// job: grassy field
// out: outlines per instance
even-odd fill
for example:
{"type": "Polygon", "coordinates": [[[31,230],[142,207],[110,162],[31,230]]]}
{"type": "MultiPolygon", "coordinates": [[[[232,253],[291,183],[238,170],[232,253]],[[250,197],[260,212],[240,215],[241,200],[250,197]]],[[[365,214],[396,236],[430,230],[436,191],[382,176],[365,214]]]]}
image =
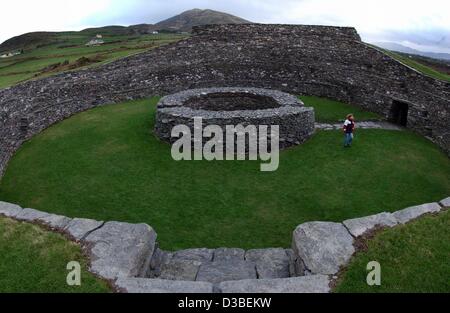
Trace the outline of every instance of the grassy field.
{"type": "Polygon", "coordinates": [[[450,293],[450,287],[450,210],[437,216],[429,216],[406,225],[387,230],[378,235],[372,240],[368,241],[368,250],[357,254],[346,271],[337,287],[335,292],[364,292],[397,293],[401,292],[416,293],[450,293]],[[381,266],[381,286],[368,286],[366,282],[367,271],[365,266],[372,261],[378,261],[381,266]]]}
{"type": "Polygon", "coordinates": [[[353,148],[349,150],[342,147],[342,135],[340,131],[320,132],[304,145],[281,152],[279,171],[264,174],[259,171],[260,162],[251,161],[193,162],[174,162],[170,153],[170,146],[157,140],[152,133],[157,98],[151,99],[101,107],[79,114],[50,128],[23,145],[11,161],[0,186],[0,199],[29,207],[66,215],[98,219],[148,223],[156,229],[159,241],[164,249],[178,249],[194,247],[226,247],[258,248],[275,246],[290,247],[292,231],[298,224],[313,220],[336,221],[387,211],[394,211],[413,205],[438,200],[450,194],[450,160],[432,143],[421,137],[408,131],[361,130],[357,133],[353,148]]]}
{"type": "Polygon", "coordinates": [[[383,118],[378,114],[366,111],[358,107],[347,104],[329,99],[312,96],[301,96],[300,99],[304,102],[306,106],[315,108],[316,121],[324,123],[334,123],[346,120],[345,119],[348,114],[354,114],[356,120],[382,120],[383,118]]]}
{"type": "Polygon", "coordinates": [[[104,37],[105,44],[98,46],[88,47],[84,45],[95,36],[96,32],[84,31],[86,32],[71,32],[59,33],[52,41],[45,45],[26,49],[23,54],[8,58],[0,59],[0,88],[7,87],[23,81],[35,78],[40,78],[64,71],[74,70],[91,66],[97,66],[124,57],[144,51],[185,38],[185,35],[165,34],[132,36],[116,35],[112,32],[101,33],[104,37]]]}
{"type": "Polygon", "coordinates": [[[0,265],[0,293],[35,293],[39,292],[60,293],[83,293],[106,292],[110,291],[107,283],[96,278],[87,271],[87,262],[79,246],[66,240],[62,235],[48,232],[37,226],[18,222],[0,216],[0,254],[2,258],[0,265]],[[66,268],[67,262],[76,261],[82,265],[81,280],[81,286],[67,286],[66,279],[69,272],[66,268]]]}
{"type": "Polygon", "coordinates": [[[383,50],[384,52],[390,56],[411,67],[422,73],[434,78],[450,82],[450,75],[443,73],[432,68],[417,61],[407,57],[391,51],[383,50]]]}

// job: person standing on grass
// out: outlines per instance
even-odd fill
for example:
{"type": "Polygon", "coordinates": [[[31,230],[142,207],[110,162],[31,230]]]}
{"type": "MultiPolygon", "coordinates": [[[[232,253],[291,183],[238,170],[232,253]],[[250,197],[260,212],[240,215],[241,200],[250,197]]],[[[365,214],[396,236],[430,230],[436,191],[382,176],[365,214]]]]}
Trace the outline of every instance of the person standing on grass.
{"type": "Polygon", "coordinates": [[[346,121],[345,119],[343,130],[345,135],[344,147],[351,147],[353,139],[353,135],[355,128],[355,123],[353,114],[349,114],[347,117],[346,121]]]}

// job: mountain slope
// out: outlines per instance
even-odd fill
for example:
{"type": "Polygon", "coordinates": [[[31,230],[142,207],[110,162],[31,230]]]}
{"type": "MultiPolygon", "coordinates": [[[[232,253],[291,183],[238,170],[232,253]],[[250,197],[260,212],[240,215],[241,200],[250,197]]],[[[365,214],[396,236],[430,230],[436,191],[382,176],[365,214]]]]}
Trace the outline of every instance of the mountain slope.
{"type": "Polygon", "coordinates": [[[250,23],[250,22],[241,18],[226,13],[210,10],[206,10],[194,9],[182,13],[178,15],[168,19],[160,22],[155,25],[155,28],[161,30],[170,30],[187,32],[191,31],[192,27],[201,25],[212,24],[241,24],[250,23]]]}
{"type": "Polygon", "coordinates": [[[33,48],[37,46],[42,45],[48,44],[54,41],[57,33],[51,32],[33,32],[13,37],[7,40],[0,45],[0,52],[10,52],[14,50],[18,50],[22,49],[33,48]]]}
{"type": "MultiPolygon", "coordinates": [[[[212,24],[234,24],[251,23],[243,19],[226,13],[210,10],[193,9],[155,24],[141,24],[129,26],[109,26],[85,29],[80,32],[70,32],[71,34],[90,35],[95,36],[95,34],[122,36],[129,36],[150,34],[154,31],[190,32],[193,26],[212,24]]],[[[33,49],[39,46],[51,44],[58,41],[58,35],[64,33],[48,32],[33,32],[14,37],[6,41],[0,45],[0,52],[10,52],[15,50],[28,49],[33,49]]]]}
{"type": "Polygon", "coordinates": [[[373,44],[384,49],[408,54],[412,54],[416,55],[423,56],[435,59],[450,60],[450,54],[445,53],[425,52],[414,49],[404,46],[403,45],[391,42],[375,42],[373,44]]]}

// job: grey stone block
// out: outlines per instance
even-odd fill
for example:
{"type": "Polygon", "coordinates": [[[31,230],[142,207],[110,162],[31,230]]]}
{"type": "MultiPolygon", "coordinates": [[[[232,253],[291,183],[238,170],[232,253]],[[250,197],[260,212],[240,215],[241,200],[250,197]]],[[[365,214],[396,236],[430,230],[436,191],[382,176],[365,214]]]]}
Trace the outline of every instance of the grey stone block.
{"type": "Polygon", "coordinates": [[[54,229],[62,230],[68,226],[68,224],[73,220],[70,218],[65,216],[50,214],[48,214],[48,215],[40,217],[37,220],[42,223],[54,229]]]}
{"type": "Polygon", "coordinates": [[[178,259],[172,258],[168,262],[161,264],[160,276],[159,278],[163,279],[172,280],[191,281],[195,281],[200,267],[202,263],[198,261],[192,260],[178,259]]]}
{"type": "Polygon", "coordinates": [[[143,277],[149,268],[150,259],[153,254],[157,235],[151,227],[145,224],[132,224],[116,222],[108,222],[102,227],[96,230],[90,234],[83,240],[83,244],[88,248],[91,260],[91,270],[95,273],[107,279],[114,279],[118,277],[143,277]]]}
{"type": "Polygon", "coordinates": [[[22,210],[14,217],[18,220],[30,222],[34,222],[39,221],[40,218],[44,218],[48,216],[50,214],[33,209],[27,208],[22,210]]]}
{"type": "Polygon", "coordinates": [[[294,232],[293,239],[293,248],[295,252],[303,261],[307,269],[313,274],[319,274],[332,275],[338,272],[342,266],[347,264],[355,251],[353,245],[354,239],[342,224],[338,223],[320,222],[312,222],[300,225],[294,232]]]}
{"type": "Polygon", "coordinates": [[[213,293],[213,286],[211,283],[203,282],[191,282],[181,281],[165,280],[155,279],[133,278],[119,278],[115,284],[122,291],[128,293],[190,293],[188,294],[197,293],[213,293]]]}
{"type": "Polygon", "coordinates": [[[290,270],[289,272],[290,261],[289,257],[284,249],[280,248],[274,248],[270,249],[258,249],[252,250],[248,250],[245,257],[247,261],[251,261],[256,263],[257,274],[259,279],[285,278],[290,277],[290,270]]]}
{"type": "Polygon", "coordinates": [[[176,259],[190,260],[202,262],[208,262],[212,261],[213,257],[214,250],[210,249],[202,248],[198,248],[200,249],[191,249],[183,250],[175,252],[173,257],[176,259]]]}
{"type": "Polygon", "coordinates": [[[291,249],[285,249],[287,256],[288,254],[289,262],[289,273],[290,277],[303,276],[303,271],[302,271],[298,273],[296,267],[296,257],[294,251],[291,249]]]}
{"type": "Polygon", "coordinates": [[[257,279],[256,268],[256,264],[252,262],[242,261],[226,261],[224,262],[217,262],[205,263],[201,265],[197,277],[197,281],[205,281],[217,284],[223,281],[235,280],[252,279],[257,279]]]}
{"type": "Polygon", "coordinates": [[[421,216],[425,214],[432,213],[436,213],[440,211],[441,210],[441,206],[437,203],[429,203],[427,204],[420,205],[418,206],[410,207],[400,211],[393,213],[394,217],[396,218],[399,223],[404,224],[408,223],[410,221],[420,217],[421,216]]]}
{"type": "Polygon", "coordinates": [[[219,288],[222,292],[227,294],[232,293],[329,293],[331,292],[329,276],[324,275],[315,275],[311,276],[297,277],[292,278],[276,279],[268,279],[232,281],[223,282],[219,284],[219,288]]]}
{"type": "Polygon", "coordinates": [[[307,272],[307,271],[304,264],[302,259],[299,257],[297,253],[295,253],[293,249],[286,249],[286,252],[289,258],[289,263],[290,261],[289,267],[290,277],[306,276],[307,272]]]}
{"type": "Polygon", "coordinates": [[[445,208],[450,208],[450,197],[448,197],[440,201],[440,205],[441,205],[445,208]]]}
{"type": "Polygon", "coordinates": [[[154,250],[154,252],[150,262],[150,268],[149,277],[153,278],[158,277],[161,275],[161,271],[163,264],[169,263],[168,262],[172,259],[173,255],[173,254],[162,250],[158,248],[154,250]]]}
{"type": "Polygon", "coordinates": [[[89,219],[80,218],[76,218],[72,220],[71,220],[69,224],[64,228],[64,231],[76,240],[80,240],[83,239],[93,231],[97,229],[103,225],[103,222],[89,219]]]}
{"type": "Polygon", "coordinates": [[[388,227],[392,227],[398,224],[396,218],[390,213],[382,213],[366,217],[347,220],[342,223],[347,227],[347,229],[354,237],[358,237],[369,231],[377,226],[388,227]]]}
{"type": "Polygon", "coordinates": [[[214,256],[213,260],[216,261],[227,261],[231,260],[236,261],[243,261],[245,256],[245,250],[236,248],[219,248],[214,251],[214,256]]]}
{"type": "Polygon", "coordinates": [[[13,218],[14,217],[22,211],[22,209],[20,206],[13,204],[1,201],[0,202],[0,215],[4,215],[4,216],[13,218]]]}

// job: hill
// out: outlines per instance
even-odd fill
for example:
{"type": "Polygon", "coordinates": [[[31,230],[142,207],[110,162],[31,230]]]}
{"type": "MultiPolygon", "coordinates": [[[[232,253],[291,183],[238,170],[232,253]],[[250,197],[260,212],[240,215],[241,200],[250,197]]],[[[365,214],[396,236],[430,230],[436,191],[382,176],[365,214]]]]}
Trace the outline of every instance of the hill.
{"type": "Polygon", "coordinates": [[[158,34],[124,35],[125,30],[120,27],[107,27],[99,31],[95,29],[89,29],[79,32],[64,32],[52,34],[37,35],[34,33],[30,36],[23,36],[7,42],[6,48],[16,47],[10,52],[21,52],[8,57],[2,57],[0,52],[0,89],[31,79],[49,76],[60,72],[76,70],[87,67],[100,65],[123,57],[142,52],[185,38],[187,36],[180,34],[158,34]],[[102,44],[87,45],[96,34],[102,34],[102,44]]]}
{"type": "Polygon", "coordinates": [[[155,28],[159,30],[170,30],[175,31],[190,32],[194,26],[204,25],[211,24],[241,24],[250,23],[250,22],[241,18],[225,13],[207,9],[208,10],[194,9],[181,13],[181,14],[160,22],[155,25],[155,28]]]}
{"type": "Polygon", "coordinates": [[[446,53],[425,52],[414,49],[404,46],[403,45],[391,42],[377,42],[373,43],[373,44],[384,49],[385,49],[393,51],[412,55],[416,55],[430,58],[444,60],[450,60],[450,54],[446,53]]]}
{"type": "Polygon", "coordinates": [[[180,14],[155,24],[142,24],[127,26],[109,26],[85,29],[79,32],[66,32],[62,33],[54,32],[37,32],[29,33],[14,37],[6,41],[0,45],[0,53],[9,52],[23,49],[28,50],[47,45],[58,43],[62,34],[70,33],[71,35],[94,36],[101,33],[104,36],[131,36],[151,34],[155,31],[179,33],[180,32],[190,32],[193,26],[212,24],[234,24],[251,23],[243,19],[226,13],[210,10],[193,9],[180,14]]]}
{"type": "Polygon", "coordinates": [[[7,40],[0,45],[0,52],[7,52],[15,50],[27,49],[45,45],[55,41],[57,33],[51,32],[34,32],[16,36],[7,40]]]}

